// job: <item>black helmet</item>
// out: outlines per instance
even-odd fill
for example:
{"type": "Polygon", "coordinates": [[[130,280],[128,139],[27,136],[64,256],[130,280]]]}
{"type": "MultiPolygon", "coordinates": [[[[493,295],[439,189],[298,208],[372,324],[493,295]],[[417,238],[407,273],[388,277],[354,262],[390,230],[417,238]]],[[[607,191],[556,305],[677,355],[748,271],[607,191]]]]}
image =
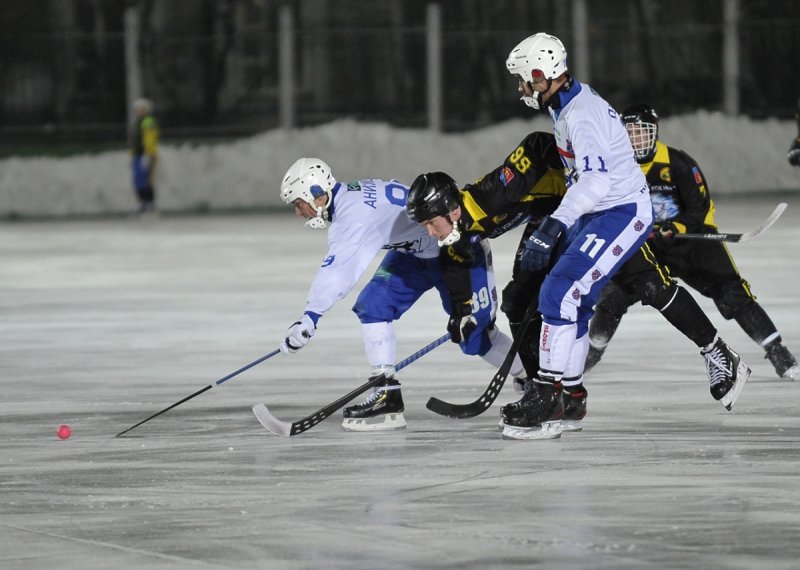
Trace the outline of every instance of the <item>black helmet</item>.
{"type": "Polygon", "coordinates": [[[621,114],[621,118],[627,129],[635,154],[637,162],[643,164],[652,161],[656,151],[656,141],[658,137],[658,128],[659,118],[655,110],[648,104],[640,103],[626,107],[621,114]]]}
{"type": "Polygon", "coordinates": [[[437,216],[446,216],[460,205],[458,188],[453,178],[443,172],[433,172],[419,175],[413,182],[408,195],[406,207],[411,218],[418,223],[423,223],[437,216]]]}

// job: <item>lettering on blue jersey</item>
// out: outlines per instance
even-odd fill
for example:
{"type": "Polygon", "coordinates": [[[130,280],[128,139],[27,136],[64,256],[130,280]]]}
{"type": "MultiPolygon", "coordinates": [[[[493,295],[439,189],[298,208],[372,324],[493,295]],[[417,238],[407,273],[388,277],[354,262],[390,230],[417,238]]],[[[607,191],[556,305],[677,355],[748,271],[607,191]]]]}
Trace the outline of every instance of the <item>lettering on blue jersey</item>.
{"type": "Polygon", "coordinates": [[[409,188],[399,183],[393,181],[392,183],[386,185],[385,190],[385,194],[387,199],[391,204],[402,207],[405,207],[409,190],[409,188]]]}
{"type": "Polygon", "coordinates": [[[364,204],[374,209],[376,209],[377,194],[374,182],[375,181],[367,180],[363,181],[362,190],[362,196],[364,204]]]}
{"type": "Polygon", "coordinates": [[[334,261],[335,259],[335,255],[332,255],[327,257],[322,261],[321,268],[327,267],[331,265],[334,261]]]}

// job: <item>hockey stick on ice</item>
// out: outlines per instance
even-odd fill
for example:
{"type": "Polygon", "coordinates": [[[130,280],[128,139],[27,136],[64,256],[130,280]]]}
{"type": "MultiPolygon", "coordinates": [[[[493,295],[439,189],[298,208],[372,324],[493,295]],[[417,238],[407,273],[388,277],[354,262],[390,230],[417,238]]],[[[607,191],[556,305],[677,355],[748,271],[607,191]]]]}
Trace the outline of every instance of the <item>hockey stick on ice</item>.
{"type": "Polygon", "coordinates": [[[434,397],[430,398],[426,405],[428,409],[440,415],[458,419],[464,419],[478,416],[489,408],[494,402],[502,389],[518,351],[520,343],[525,336],[531,323],[541,318],[536,312],[538,308],[538,304],[535,300],[524,314],[522,329],[514,340],[510,349],[500,367],[494,375],[482,395],[476,400],[467,404],[455,404],[446,402],[434,397]]]}
{"type": "Polygon", "coordinates": [[[701,239],[728,242],[746,242],[758,236],[774,224],[787,207],[787,203],[780,203],[770,215],[761,225],[752,231],[741,233],[679,233],[673,236],[677,239],[701,239]]]}
{"type": "Polygon", "coordinates": [[[152,419],[188,401],[214,387],[218,386],[237,375],[278,354],[281,349],[277,349],[250,363],[207,386],[201,389],[160,411],[143,420],[129,428],[115,435],[117,438],[152,419]]]}
{"type": "MultiPolygon", "coordinates": [[[[285,422],[275,418],[264,403],[257,403],[252,408],[254,414],[261,424],[269,431],[275,434],[289,437],[300,434],[310,429],[328,417],[356,397],[384,381],[386,377],[382,374],[373,378],[350,392],[311,414],[301,419],[291,423],[285,422]]],[[[398,371],[415,361],[450,339],[450,333],[447,333],[395,365],[395,370],[398,371]]]]}

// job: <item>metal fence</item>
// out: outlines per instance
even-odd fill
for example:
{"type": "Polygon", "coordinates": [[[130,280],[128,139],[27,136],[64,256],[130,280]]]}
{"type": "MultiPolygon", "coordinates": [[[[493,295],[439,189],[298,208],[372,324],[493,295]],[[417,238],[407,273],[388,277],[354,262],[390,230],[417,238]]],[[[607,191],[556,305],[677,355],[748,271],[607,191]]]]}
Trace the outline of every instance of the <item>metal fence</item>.
{"type": "MultiPolygon", "coordinates": [[[[285,78],[281,75],[286,33],[292,50],[291,122],[300,127],[346,116],[416,128],[430,123],[430,34],[427,1],[307,0],[231,0],[178,3],[161,0],[129,2],[128,10],[136,10],[142,24],[134,45],[141,70],[141,91],[155,101],[166,138],[237,136],[280,126],[286,103],[285,78]],[[287,7],[292,17],[288,23],[281,15],[287,7]]],[[[553,2],[538,0],[497,0],[490,2],[445,0],[441,3],[441,126],[448,131],[476,128],[529,113],[517,100],[516,85],[503,66],[508,52],[519,40],[536,31],[548,31],[561,37],[571,54],[573,69],[585,69],[591,84],[617,107],[645,99],[665,114],[725,108],[726,60],[732,49],[736,64],[734,89],[741,113],[756,117],[789,117],[795,112],[800,83],[796,69],[800,56],[800,2],[775,0],[625,0],[553,2]],[[734,13],[734,47],[726,47],[725,25],[734,13]],[[575,15],[583,9],[586,26],[576,38],[575,15]],[[574,62],[578,45],[587,45],[587,61],[574,62]]],[[[7,145],[28,142],[124,142],[131,82],[126,64],[125,4],[114,0],[31,0],[11,6],[0,18],[0,141],[7,145]],[[49,16],[30,21],[37,10],[49,16]]]]}

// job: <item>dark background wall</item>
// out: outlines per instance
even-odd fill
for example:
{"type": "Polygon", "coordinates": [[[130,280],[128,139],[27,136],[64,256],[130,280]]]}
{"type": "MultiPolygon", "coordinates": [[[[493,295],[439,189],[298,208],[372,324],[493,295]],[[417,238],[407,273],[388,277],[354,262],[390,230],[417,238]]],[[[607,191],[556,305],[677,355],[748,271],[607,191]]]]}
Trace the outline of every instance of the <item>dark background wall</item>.
{"type": "MultiPolygon", "coordinates": [[[[128,4],[138,7],[141,19],[139,53],[144,93],[155,101],[166,139],[237,137],[278,126],[278,11],[282,4],[292,6],[295,16],[297,126],[311,125],[344,116],[411,127],[426,125],[425,18],[426,0],[292,0],[195,0],[183,2],[164,0],[28,0],[7,3],[0,12],[0,146],[5,154],[24,145],[105,144],[124,146],[127,110],[123,12],[128,4]]],[[[722,77],[723,0],[588,0],[591,84],[617,107],[645,99],[667,114],[722,109],[722,77]]],[[[529,34],[543,30],[559,36],[570,51],[574,45],[571,28],[573,3],[544,0],[446,0],[441,2],[444,50],[444,130],[461,131],[528,114],[526,107],[516,103],[515,82],[505,70],[504,61],[511,48],[529,34]]],[[[793,0],[739,0],[740,112],[751,117],[790,118],[796,110],[800,86],[797,64],[800,59],[800,2],[793,0]]]]}

